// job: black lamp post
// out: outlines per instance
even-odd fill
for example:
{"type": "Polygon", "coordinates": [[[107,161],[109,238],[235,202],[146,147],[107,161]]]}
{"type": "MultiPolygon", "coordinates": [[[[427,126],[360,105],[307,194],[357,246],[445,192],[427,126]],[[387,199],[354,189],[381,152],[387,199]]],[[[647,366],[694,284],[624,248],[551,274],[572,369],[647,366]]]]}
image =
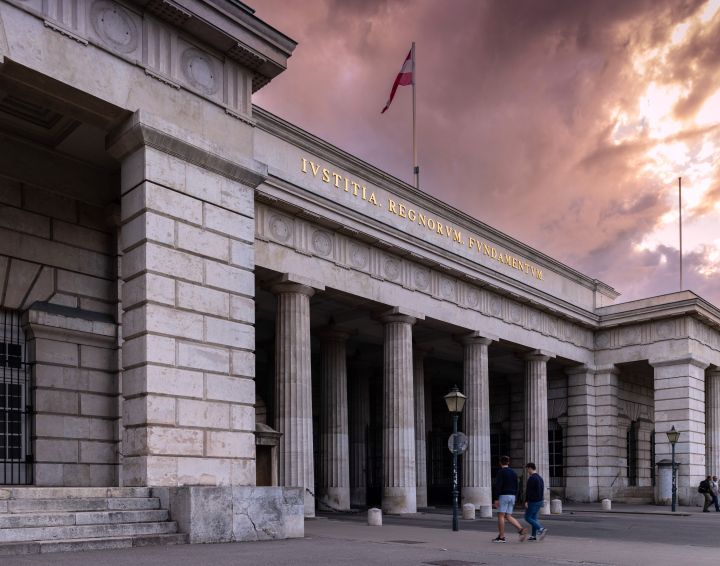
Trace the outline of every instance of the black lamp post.
{"type": "Polygon", "coordinates": [[[444,397],[449,410],[453,418],[453,512],[453,531],[459,531],[458,504],[458,473],[457,469],[458,439],[457,426],[458,418],[464,407],[467,397],[459,392],[456,384],[452,391],[444,397]]]}
{"type": "Polygon", "coordinates": [[[672,447],[672,512],[676,512],[676,494],[677,490],[676,483],[676,473],[675,450],[675,446],[680,436],[680,432],[676,431],[674,424],[671,428],[671,430],[666,433],[669,441],[672,447]]]}

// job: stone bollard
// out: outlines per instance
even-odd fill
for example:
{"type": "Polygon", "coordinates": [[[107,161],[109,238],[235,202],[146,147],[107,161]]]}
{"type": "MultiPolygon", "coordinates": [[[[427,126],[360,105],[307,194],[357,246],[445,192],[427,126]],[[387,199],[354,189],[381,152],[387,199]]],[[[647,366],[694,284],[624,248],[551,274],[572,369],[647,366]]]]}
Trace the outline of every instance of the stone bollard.
{"type": "Polygon", "coordinates": [[[560,499],[554,499],[552,500],[551,501],[550,508],[551,514],[562,514],[562,503],[560,499]]]}
{"type": "Polygon", "coordinates": [[[611,500],[609,499],[603,499],[601,503],[602,512],[603,511],[611,511],[611,500]]]}
{"type": "Polygon", "coordinates": [[[478,509],[480,519],[481,518],[492,518],[492,505],[480,505],[478,509]]]}
{"type": "Polygon", "coordinates": [[[368,510],[368,526],[382,526],[382,513],[381,509],[376,508],[372,508],[368,510]]]}
{"type": "Polygon", "coordinates": [[[475,506],[469,503],[462,505],[462,518],[466,520],[475,520],[475,506]]]}

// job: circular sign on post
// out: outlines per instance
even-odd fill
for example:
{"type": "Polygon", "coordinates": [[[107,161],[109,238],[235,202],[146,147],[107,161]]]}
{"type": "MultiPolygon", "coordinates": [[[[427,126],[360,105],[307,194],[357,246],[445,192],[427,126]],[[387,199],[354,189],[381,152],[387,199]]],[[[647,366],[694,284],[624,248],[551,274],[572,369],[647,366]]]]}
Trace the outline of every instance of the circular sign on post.
{"type": "MultiPolygon", "coordinates": [[[[463,454],[467,449],[467,436],[461,432],[457,432],[457,454],[463,454]]],[[[451,453],[453,452],[454,439],[454,435],[451,434],[448,441],[448,447],[451,453]]]]}

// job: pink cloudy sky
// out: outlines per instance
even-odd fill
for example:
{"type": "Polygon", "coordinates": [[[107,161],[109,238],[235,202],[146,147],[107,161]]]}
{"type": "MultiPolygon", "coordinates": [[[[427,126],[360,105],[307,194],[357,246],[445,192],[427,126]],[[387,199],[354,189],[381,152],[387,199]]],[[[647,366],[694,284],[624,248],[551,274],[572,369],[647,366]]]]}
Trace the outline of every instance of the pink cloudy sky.
{"type": "Polygon", "coordinates": [[[389,111],[380,116],[393,81],[414,39],[417,43],[419,158],[423,190],[577,269],[612,286],[622,294],[618,302],[678,291],[677,176],[683,176],[685,287],[720,306],[720,0],[536,0],[454,1],[366,0],[250,0],[256,15],[299,42],[286,72],[255,96],[257,104],[405,181],[412,182],[411,88],[401,87],[389,111]]]}

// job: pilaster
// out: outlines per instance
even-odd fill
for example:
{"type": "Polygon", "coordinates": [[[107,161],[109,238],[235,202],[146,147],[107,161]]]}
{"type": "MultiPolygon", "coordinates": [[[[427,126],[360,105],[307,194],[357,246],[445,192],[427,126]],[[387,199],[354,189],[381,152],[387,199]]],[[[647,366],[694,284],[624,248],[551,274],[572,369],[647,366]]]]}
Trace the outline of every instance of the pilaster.
{"type": "Polygon", "coordinates": [[[618,390],[620,369],[612,365],[596,366],[595,371],[596,432],[597,444],[597,473],[598,499],[608,498],[612,499],[615,491],[621,486],[619,477],[622,472],[620,468],[620,448],[618,444],[618,390]]]}
{"type": "Polygon", "coordinates": [[[705,373],[706,393],[706,475],[718,475],[720,472],[720,370],[716,369],[712,370],[707,369],[705,373]]]}
{"type": "Polygon", "coordinates": [[[429,350],[415,346],[413,350],[413,375],[415,440],[416,474],[417,487],[416,502],[418,508],[428,507],[427,494],[427,457],[426,434],[426,417],[424,359],[429,350]]]}

